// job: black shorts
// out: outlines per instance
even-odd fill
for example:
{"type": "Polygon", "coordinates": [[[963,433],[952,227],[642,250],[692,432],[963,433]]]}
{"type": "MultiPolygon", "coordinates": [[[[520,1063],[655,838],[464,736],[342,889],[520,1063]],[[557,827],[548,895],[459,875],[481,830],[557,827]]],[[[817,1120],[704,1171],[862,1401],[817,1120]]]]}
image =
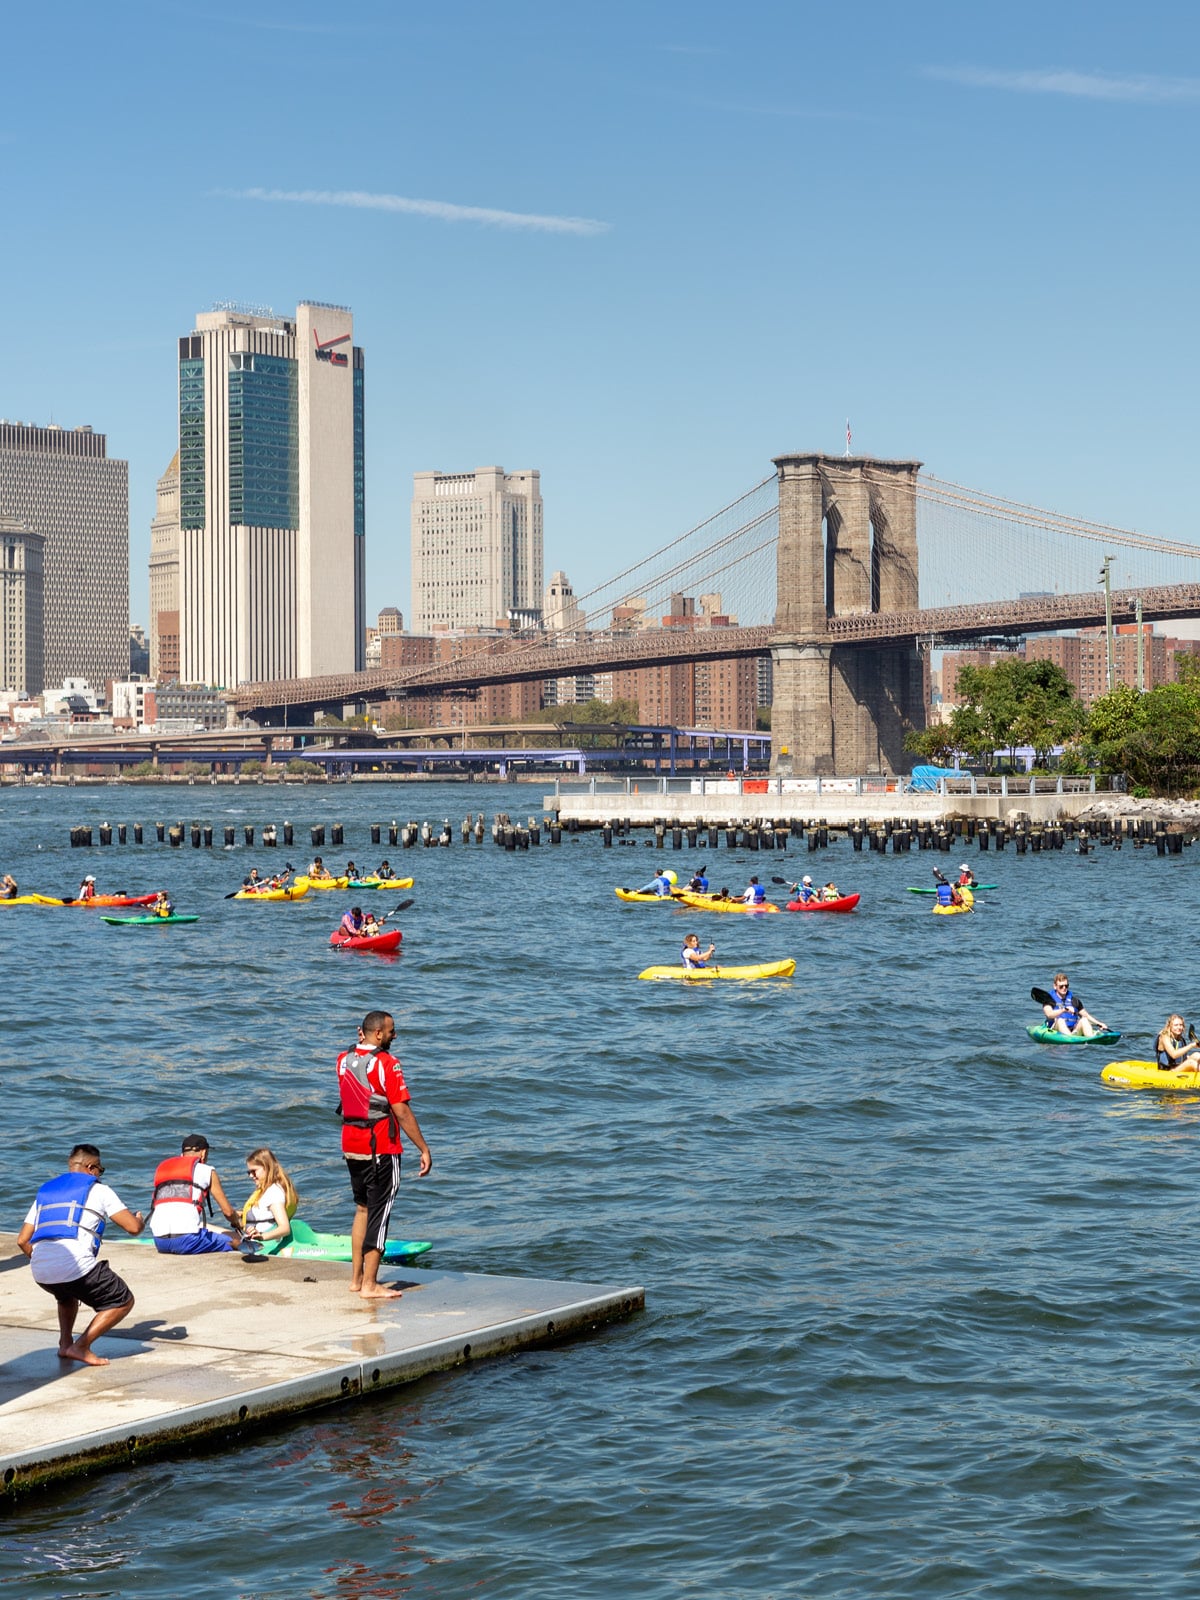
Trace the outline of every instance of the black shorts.
{"type": "Polygon", "coordinates": [[[100,1261],[83,1277],[65,1282],[38,1285],[60,1302],[79,1301],[96,1311],[100,1311],[124,1306],[132,1302],[133,1296],[127,1284],[111,1269],[106,1261],[100,1261]]]}
{"type": "Polygon", "coordinates": [[[401,1158],[399,1154],[374,1156],[368,1159],[346,1159],[355,1203],[367,1209],[367,1225],[363,1248],[382,1252],[386,1245],[388,1224],[400,1182],[401,1158]]]}

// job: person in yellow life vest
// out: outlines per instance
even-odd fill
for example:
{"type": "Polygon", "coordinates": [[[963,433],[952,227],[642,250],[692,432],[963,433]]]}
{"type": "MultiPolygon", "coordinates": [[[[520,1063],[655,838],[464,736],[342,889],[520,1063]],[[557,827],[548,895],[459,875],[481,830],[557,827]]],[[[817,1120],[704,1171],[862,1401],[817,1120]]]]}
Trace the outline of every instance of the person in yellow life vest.
{"type": "Polygon", "coordinates": [[[258,1147],[246,1157],[246,1173],[256,1186],[241,1211],[243,1239],[252,1243],[275,1241],[281,1243],[291,1236],[291,1220],[298,1206],[298,1196],[291,1179],[268,1147],[258,1147]]]}
{"type": "Polygon", "coordinates": [[[160,917],[170,917],[174,912],[174,906],[165,891],[159,891],[155,900],[150,909],[151,914],[160,917]]]}
{"type": "Polygon", "coordinates": [[[226,1196],[216,1171],[208,1162],[209,1146],[205,1136],[190,1134],[182,1140],[180,1156],[161,1162],[155,1172],[150,1224],[156,1247],[160,1253],[183,1255],[231,1251],[234,1245],[228,1235],[207,1225],[215,1204],[232,1230],[240,1232],[239,1220],[226,1196]]]}

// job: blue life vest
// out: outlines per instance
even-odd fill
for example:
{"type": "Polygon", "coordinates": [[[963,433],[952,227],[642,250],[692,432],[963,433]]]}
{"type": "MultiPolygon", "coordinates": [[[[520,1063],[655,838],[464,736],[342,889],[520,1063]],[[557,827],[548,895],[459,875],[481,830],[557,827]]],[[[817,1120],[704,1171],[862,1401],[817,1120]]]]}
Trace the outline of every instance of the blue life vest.
{"type": "Polygon", "coordinates": [[[709,887],[709,881],[705,875],[701,873],[697,873],[692,879],[689,884],[689,888],[692,892],[701,893],[707,892],[709,887]]]}
{"type": "Polygon", "coordinates": [[[87,1199],[98,1179],[90,1173],[67,1172],[43,1184],[38,1190],[35,1203],[37,1207],[37,1223],[29,1241],[34,1244],[50,1240],[74,1240],[85,1234],[90,1236],[92,1253],[98,1253],[106,1219],[86,1210],[87,1199]],[[92,1218],[92,1222],[83,1222],[85,1214],[92,1218]]]}
{"type": "Polygon", "coordinates": [[[947,883],[939,882],[937,886],[937,897],[939,905],[949,905],[953,904],[953,899],[951,890],[951,886],[947,883]]]}
{"type": "Polygon", "coordinates": [[[657,895],[661,897],[668,897],[672,894],[673,886],[670,880],[664,875],[658,875],[654,881],[654,890],[657,895]]]}
{"type": "Polygon", "coordinates": [[[681,958],[685,969],[703,969],[707,967],[707,961],[699,959],[700,950],[694,950],[689,946],[684,945],[681,949],[681,958]]]}
{"type": "Polygon", "coordinates": [[[765,886],[756,883],[753,887],[753,904],[761,904],[765,902],[766,896],[765,886]]]}
{"type": "Polygon", "coordinates": [[[1060,1020],[1064,1022],[1068,1029],[1073,1030],[1078,1025],[1079,1017],[1079,1008],[1072,991],[1068,989],[1064,994],[1055,993],[1055,1002],[1058,1007],[1066,1008],[1066,1014],[1060,1020]]]}

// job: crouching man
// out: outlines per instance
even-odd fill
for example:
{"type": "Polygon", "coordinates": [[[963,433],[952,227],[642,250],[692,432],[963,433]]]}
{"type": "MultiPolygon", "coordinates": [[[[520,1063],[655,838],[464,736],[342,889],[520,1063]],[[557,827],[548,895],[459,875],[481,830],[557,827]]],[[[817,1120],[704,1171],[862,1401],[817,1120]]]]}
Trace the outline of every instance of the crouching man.
{"type": "Polygon", "coordinates": [[[104,1172],[99,1150],[92,1144],[79,1144],[71,1151],[66,1172],[42,1185],[19,1233],[16,1244],[30,1260],[34,1280],[58,1301],[59,1357],[93,1366],[108,1365],[107,1359],[93,1354],[92,1343],[123,1320],[135,1305],[128,1285],[103,1261],[98,1260],[105,1224],[110,1219],[130,1235],[140,1235],[146,1223],[141,1212],[130,1213],[113,1189],[99,1181],[104,1172]],[[74,1332],[81,1303],[96,1313],[78,1340],[74,1332]]]}

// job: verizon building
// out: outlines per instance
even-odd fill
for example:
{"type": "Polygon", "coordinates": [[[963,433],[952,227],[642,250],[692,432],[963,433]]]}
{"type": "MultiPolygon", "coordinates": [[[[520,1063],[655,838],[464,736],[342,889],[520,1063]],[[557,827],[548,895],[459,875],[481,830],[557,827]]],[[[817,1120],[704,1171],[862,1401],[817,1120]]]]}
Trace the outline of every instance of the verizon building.
{"type": "MultiPolygon", "coordinates": [[[[0,514],[42,539],[43,635],[41,668],[45,683],[59,684],[69,677],[83,677],[102,695],[108,681],[129,677],[129,529],[127,461],[107,458],[105,436],[85,426],[71,430],[2,421],[0,425],[0,514]]],[[[37,564],[31,547],[28,559],[37,564]]]]}
{"type": "Polygon", "coordinates": [[[353,344],[353,314],[345,308],[305,301],[288,321],[264,309],[221,308],[198,316],[194,333],[179,340],[179,680],[227,688],[245,682],[360,670],[363,664],[365,609],[363,352],[353,344]]]}

